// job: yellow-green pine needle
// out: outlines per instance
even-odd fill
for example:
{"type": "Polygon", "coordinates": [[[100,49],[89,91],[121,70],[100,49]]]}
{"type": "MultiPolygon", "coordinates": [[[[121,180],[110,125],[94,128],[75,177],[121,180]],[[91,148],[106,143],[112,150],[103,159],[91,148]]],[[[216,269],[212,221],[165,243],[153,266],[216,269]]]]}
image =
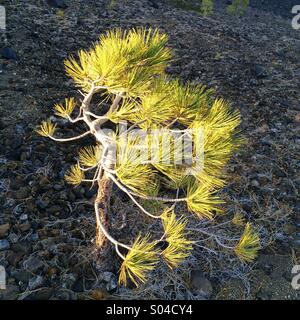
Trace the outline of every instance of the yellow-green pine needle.
{"type": "Polygon", "coordinates": [[[143,121],[140,127],[146,129],[154,126],[155,125],[161,125],[168,122],[174,120],[173,102],[169,91],[167,79],[164,77],[160,77],[153,80],[151,88],[151,92],[142,95],[139,103],[136,103],[135,111],[129,119],[134,122],[139,122],[143,121]]]}
{"type": "Polygon", "coordinates": [[[75,102],[74,98],[66,98],[65,101],[65,105],[57,104],[54,106],[55,110],[55,114],[63,118],[68,118],[72,113],[75,107],[75,102]]]}
{"type": "Polygon", "coordinates": [[[84,172],[82,172],[78,164],[71,166],[70,171],[69,169],[65,175],[65,180],[70,184],[78,186],[82,181],[84,178],[84,172]]]}
{"type": "Polygon", "coordinates": [[[187,240],[185,231],[187,220],[182,218],[177,219],[173,209],[167,209],[163,212],[162,217],[163,228],[164,227],[166,241],[168,242],[168,247],[162,252],[162,256],[163,256],[166,262],[171,269],[175,268],[186,259],[189,255],[192,248],[192,241],[187,240]]]}
{"type": "Polygon", "coordinates": [[[111,30],[100,36],[100,40],[93,48],[88,51],[81,50],[78,55],[79,61],[71,56],[65,63],[67,74],[73,78],[76,83],[86,91],[90,89],[90,84],[93,82],[97,85],[106,87],[108,92],[117,93],[122,93],[128,96],[139,96],[148,91],[154,75],[163,73],[165,68],[171,57],[171,50],[165,46],[168,38],[166,34],[162,34],[156,29],[154,30],[141,28],[124,31],[120,29],[111,30]]]}
{"type": "Polygon", "coordinates": [[[208,186],[204,184],[202,185],[198,185],[197,181],[189,186],[187,192],[187,204],[189,211],[197,215],[198,217],[212,219],[213,217],[213,211],[218,212],[223,211],[217,206],[224,202],[215,196],[213,191],[208,186]]]}
{"type": "Polygon", "coordinates": [[[53,136],[54,133],[56,128],[56,124],[54,124],[49,120],[47,121],[43,121],[39,128],[36,131],[39,135],[47,137],[52,136],[53,136]]]}
{"type": "Polygon", "coordinates": [[[247,223],[244,230],[243,234],[239,242],[235,248],[235,252],[238,257],[243,261],[248,262],[253,262],[257,255],[260,248],[260,242],[259,235],[254,231],[253,230],[250,223],[247,223]]]}
{"type": "Polygon", "coordinates": [[[181,124],[188,125],[196,118],[197,114],[204,114],[211,103],[214,90],[206,88],[205,85],[188,83],[185,86],[180,80],[176,79],[169,82],[169,94],[172,100],[173,104],[173,109],[174,115],[178,120],[181,124]]]}
{"type": "Polygon", "coordinates": [[[239,212],[235,214],[232,220],[232,223],[237,226],[243,226],[245,224],[245,220],[244,216],[240,213],[239,212]]]}
{"type": "Polygon", "coordinates": [[[191,176],[186,173],[187,168],[186,167],[170,165],[154,164],[155,168],[165,175],[165,176],[161,177],[162,182],[169,188],[174,189],[176,189],[184,187],[188,184],[191,178],[191,176]]]}
{"type": "Polygon", "coordinates": [[[141,237],[141,235],[139,235],[133,244],[131,249],[127,254],[122,264],[120,269],[119,282],[121,284],[127,285],[128,276],[134,284],[138,286],[140,282],[145,283],[147,274],[154,269],[159,260],[159,251],[155,247],[157,242],[150,242],[150,236],[141,237]]]}
{"type": "Polygon", "coordinates": [[[159,184],[156,172],[151,167],[150,165],[140,164],[142,160],[144,155],[143,144],[140,140],[136,138],[132,138],[128,137],[128,139],[123,139],[121,138],[118,142],[117,155],[116,174],[119,180],[126,186],[133,191],[139,194],[144,196],[151,195],[153,196],[157,194],[159,188],[159,184]]]}
{"type": "Polygon", "coordinates": [[[223,99],[216,99],[206,114],[198,114],[198,119],[202,122],[202,126],[216,130],[221,130],[222,133],[226,133],[227,135],[235,129],[240,123],[240,113],[236,110],[232,110],[230,103],[223,99]]]}
{"type": "Polygon", "coordinates": [[[238,148],[240,144],[240,140],[232,133],[238,122],[226,120],[226,117],[222,117],[217,120],[213,117],[209,120],[195,120],[190,128],[199,130],[203,128],[203,141],[204,163],[203,168],[197,173],[195,173],[195,177],[202,183],[208,184],[213,188],[218,189],[224,185],[224,168],[230,159],[232,155],[238,148]],[[224,120],[224,128],[221,127],[224,120]]]}
{"type": "Polygon", "coordinates": [[[109,120],[115,123],[117,123],[122,120],[130,120],[135,112],[136,112],[135,108],[136,108],[135,104],[132,100],[128,99],[123,99],[120,107],[116,109],[108,111],[107,116],[109,120]]]}
{"type": "Polygon", "coordinates": [[[92,52],[88,52],[84,50],[81,50],[78,52],[79,62],[72,56],[69,57],[65,62],[65,67],[67,75],[73,78],[74,81],[86,91],[88,91],[90,87],[90,83],[92,79],[91,72],[91,63],[92,59],[91,58],[92,52]]]}
{"type": "Polygon", "coordinates": [[[81,165],[88,167],[92,167],[96,166],[99,162],[101,157],[101,149],[100,145],[96,145],[98,146],[89,146],[82,148],[79,152],[79,161],[81,165]]]}
{"type": "Polygon", "coordinates": [[[157,194],[159,187],[159,183],[156,175],[151,167],[147,165],[138,165],[130,164],[126,165],[124,164],[117,168],[116,172],[117,176],[123,184],[133,191],[141,195],[146,196],[154,196],[157,194]]]}

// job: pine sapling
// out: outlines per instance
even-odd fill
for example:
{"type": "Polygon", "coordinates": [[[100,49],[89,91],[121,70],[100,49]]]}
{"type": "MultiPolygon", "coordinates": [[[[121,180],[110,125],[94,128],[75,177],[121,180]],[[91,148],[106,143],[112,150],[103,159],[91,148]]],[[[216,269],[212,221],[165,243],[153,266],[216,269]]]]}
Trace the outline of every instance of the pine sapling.
{"type": "Polygon", "coordinates": [[[249,0],[233,0],[233,1],[229,6],[228,4],[227,11],[228,13],[237,15],[242,16],[246,11],[249,5],[249,0]]]}
{"type": "MultiPolygon", "coordinates": [[[[221,211],[220,205],[222,202],[217,193],[225,184],[224,168],[240,144],[238,130],[240,115],[224,99],[214,98],[216,92],[200,84],[188,83],[184,84],[178,79],[172,79],[166,75],[165,70],[172,57],[172,52],[167,46],[167,35],[155,30],[141,28],[123,32],[119,29],[111,30],[100,36],[100,40],[89,50],[80,50],[77,58],[72,56],[65,61],[66,72],[74,81],[83,97],[81,102],[76,101],[74,97],[65,99],[64,103],[54,106],[55,114],[77,125],[82,122],[88,128],[80,135],[69,138],[62,138],[56,134],[57,126],[50,121],[44,121],[36,131],[41,135],[60,142],[74,141],[90,135],[94,138],[96,144],[80,149],[77,163],[72,166],[65,176],[66,181],[75,186],[85,183],[97,186],[98,190],[94,205],[96,224],[96,245],[101,249],[109,240],[122,260],[119,281],[126,285],[129,279],[137,285],[146,280],[147,275],[163,260],[172,269],[178,267],[189,255],[193,248],[193,242],[189,237],[187,226],[189,222],[189,214],[178,214],[176,208],[179,203],[185,204],[188,211],[198,219],[214,219],[221,211]],[[143,214],[160,223],[162,230],[161,236],[157,239],[150,233],[138,235],[135,240],[124,243],[114,238],[109,221],[109,202],[113,183],[122,190],[143,214]],[[163,209],[159,214],[151,212],[144,204],[145,200],[163,204],[163,209]],[[107,123],[114,124],[117,129],[107,132],[107,123]],[[93,100],[94,97],[102,98],[102,104],[96,106],[93,100]],[[108,112],[103,106],[109,104],[108,112]],[[163,249],[159,244],[166,243],[163,249]],[[182,153],[186,161],[182,161],[182,153]]],[[[259,248],[259,237],[247,223],[240,240],[230,249],[244,261],[253,261],[259,248]]],[[[235,217],[236,224],[243,223],[242,217],[235,217]]]]}

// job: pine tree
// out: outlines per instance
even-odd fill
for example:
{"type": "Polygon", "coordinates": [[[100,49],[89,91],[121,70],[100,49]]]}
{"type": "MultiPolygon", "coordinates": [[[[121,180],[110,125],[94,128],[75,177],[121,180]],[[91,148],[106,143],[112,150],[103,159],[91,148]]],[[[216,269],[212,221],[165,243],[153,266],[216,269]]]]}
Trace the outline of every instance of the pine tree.
{"type": "MultiPolygon", "coordinates": [[[[225,185],[224,168],[241,142],[238,131],[241,116],[224,99],[214,98],[215,91],[199,84],[189,83],[184,84],[178,79],[172,79],[166,75],[165,70],[172,57],[172,51],[166,46],[168,37],[157,30],[147,30],[142,28],[125,31],[117,29],[106,32],[90,50],[80,50],[77,58],[72,56],[65,61],[66,72],[74,81],[83,96],[81,104],[73,98],[66,98],[64,104],[54,105],[55,114],[75,124],[84,123],[88,129],[80,135],[70,138],[58,138],[55,134],[58,126],[50,121],[44,121],[37,130],[39,134],[55,141],[73,141],[89,135],[95,138],[95,144],[81,149],[79,153],[78,162],[71,167],[65,177],[67,182],[76,186],[82,183],[88,183],[99,186],[94,206],[96,219],[96,245],[103,248],[109,240],[123,261],[120,270],[120,283],[126,284],[129,279],[137,285],[146,281],[147,274],[163,259],[171,269],[178,267],[188,256],[194,246],[186,229],[190,217],[175,213],[176,204],[185,203],[189,211],[199,219],[214,219],[221,210],[219,205],[223,202],[216,193],[225,185]],[[139,235],[131,245],[120,242],[113,237],[110,232],[108,204],[112,188],[112,183],[126,193],[143,214],[160,221],[163,231],[160,239],[154,239],[151,234],[139,235]],[[144,206],[143,201],[161,202],[164,209],[158,214],[154,214],[144,206]],[[102,97],[103,103],[110,104],[108,111],[103,112],[101,103],[96,112],[92,108],[94,96],[102,97]],[[105,125],[108,121],[115,124],[130,124],[125,130],[117,129],[109,134],[105,130],[105,125]],[[183,136],[190,141],[192,149],[188,150],[178,142],[183,136]],[[202,167],[195,164],[199,150],[203,151],[202,167]],[[180,155],[187,153],[191,151],[188,163],[180,161],[180,155]],[[175,196],[162,196],[162,189],[167,190],[175,196]],[[198,135],[202,137],[202,149],[198,149],[198,135]],[[167,243],[165,249],[160,249],[159,242],[167,243]],[[145,135],[129,134],[137,130],[145,135]],[[174,133],[181,133],[178,137],[172,139],[174,133]],[[172,161],[165,161],[169,155],[172,161]],[[125,256],[123,250],[128,250],[125,256]]],[[[259,248],[259,238],[248,223],[241,239],[232,250],[244,261],[253,261],[259,248]]]]}
{"type": "Polygon", "coordinates": [[[213,12],[214,5],[213,0],[202,0],[201,5],[200,11],[204,16],[208,16],[212,14],[213,12]]]}
{"type": "Polygon", "coordinates": [[[247,8],[249,5],[249,0],[233,0],[232,4],[228,5],[227,10],[228,13],[238,15],[240,16],[244,14],[247,9],[247,8]]]}

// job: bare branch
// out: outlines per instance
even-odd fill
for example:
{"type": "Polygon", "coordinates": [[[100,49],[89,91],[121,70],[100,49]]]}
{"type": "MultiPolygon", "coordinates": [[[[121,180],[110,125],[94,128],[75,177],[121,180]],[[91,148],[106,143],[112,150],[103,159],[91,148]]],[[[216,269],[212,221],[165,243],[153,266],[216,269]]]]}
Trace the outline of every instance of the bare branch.
{"type": "Polygon", "coordinates": [[[120,246],[129,250],[131,250],[131,247],[120,242],[113,238],[108,232],[103,225],[101,221],[100,216],[99,209],[97,201],[95,201],[94,208],[95,208],[96,218],[98,224],[101,230],[107,239],[111,242],[116,246],[120,246]]]}
{"type": "Polygon", "coordinates": [[[108,175],[118,187],[128,195],[131,199],[138,207],[142,212],[151,217],[156,219],[160,219],[161,217],[161,215],[158,216],[154,215],[153,215],[145,209],[144,209],[142,205],[141,206],[133,196],[131,192],[118,181],[112,174],[108,173],[108,175]]]}
{"type": "Polygon", "coordinates": [[[51,139],[58,142],[67,142],[77,140],[82,138],[92,133],[90,132],[92,131],[88,131],[78,136],[67,138],[56,138],[52,136],[47,136],[51,139]]]}

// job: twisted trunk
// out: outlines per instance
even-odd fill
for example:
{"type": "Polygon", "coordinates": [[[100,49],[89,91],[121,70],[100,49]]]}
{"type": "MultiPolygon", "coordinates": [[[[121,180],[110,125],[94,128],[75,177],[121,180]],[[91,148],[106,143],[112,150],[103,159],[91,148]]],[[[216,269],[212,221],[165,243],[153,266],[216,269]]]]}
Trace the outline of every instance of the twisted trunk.
{"type": "MultiPolygon", "coordinates": [[[[100,179],[98,187],[97,199],[96,197],[95,203],[98,207],[99,211],[98,209],[99,218],[102,224],[106,230],[109,230],[109,224],[110,226],[109,219],[110,197],[111,190],[112,186],[112,181],[104,172],[104,174],[100,179]]],[[[98,248],[103,248],[105,245],[106,247],[107,239],[106,237],[101,230],[98,220],[96,216],[96,244],[98,248]]]]}

